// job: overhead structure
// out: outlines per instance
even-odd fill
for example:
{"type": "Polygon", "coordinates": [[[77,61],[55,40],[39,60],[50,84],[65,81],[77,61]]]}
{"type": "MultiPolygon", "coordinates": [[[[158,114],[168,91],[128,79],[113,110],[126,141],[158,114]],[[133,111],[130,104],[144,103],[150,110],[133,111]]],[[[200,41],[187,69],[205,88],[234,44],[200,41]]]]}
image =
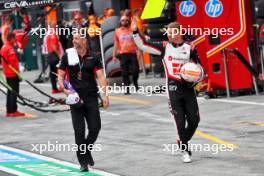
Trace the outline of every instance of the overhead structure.
{"type": "Polygon", "coordinates": [[[81,1],[79,0],[2,0],[4,1],[0,1],[0,11],[13,10],[13,9],[22,8],[29,8],[39,6],[46,6],[51,5],[55,3],[65,2],[74,1],[81,1]]]}

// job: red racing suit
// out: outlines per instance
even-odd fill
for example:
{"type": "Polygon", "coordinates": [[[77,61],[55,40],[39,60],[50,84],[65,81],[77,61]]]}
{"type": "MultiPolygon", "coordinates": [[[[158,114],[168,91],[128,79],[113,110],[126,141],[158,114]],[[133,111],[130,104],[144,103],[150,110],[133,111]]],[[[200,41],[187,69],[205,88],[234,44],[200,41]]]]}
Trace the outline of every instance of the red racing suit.
{"type": "Polygon", "coordinates": [[[8,64],[9,64],[16,70],[19,72],[19,60],[17,56],[17,54],[13,46],[10,42],[6,42],[2,48],[1,49],[1,56],[9,63],[7,64],[4,60],[2,60],[3,70],[4,73],[7,78],[14,77],[18,76],[17,75],[13,70],[9,68],[8,64]]]}

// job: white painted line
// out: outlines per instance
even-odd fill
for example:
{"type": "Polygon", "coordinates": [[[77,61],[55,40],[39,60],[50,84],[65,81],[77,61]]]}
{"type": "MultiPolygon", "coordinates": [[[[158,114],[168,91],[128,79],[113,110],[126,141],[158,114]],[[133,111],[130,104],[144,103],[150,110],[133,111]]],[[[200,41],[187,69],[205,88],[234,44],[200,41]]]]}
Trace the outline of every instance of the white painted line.
{"type": "Polygon", "coordinates": [[[3,171],[7,173],[14,174],[20,176],[30,176],[32,175],[21,173],[23,172],[19,172],[15,170],[0,166],[0,171],[3,171]]]}
{"type": "Polygon", "coordinates": [[[246,101],[238,100],[234,100],[220,99],[215,99],[213,100],[208,100],[211,101],[219,102],[226,103],[241,104],[247,105],[251,105],[264,106],[264,103],[256,102],[246,101]]]}
{"type": "MultiPolygon", "coordinates": [[[[30,156],[34,158],[35,158],[47,161],[52,162],[63,165],[79,169],[79,165],[64,161],[63,161],[56,159],[40,155],[26,151],[10,147],[2,145],[0,145],[0,148],[13,151],[18,153],[30,156]]],[[[90,170],[95,173],[97,174],[101,174],[105,176],[118,176],[120,175],[113,174],[103,171],[102,171],[95,169],[91,168],[90,170]]],[[[23,175],[18,175],[21,176],[23,175]]],[[[27,176],[29,175],[24,175],[27,176]]],[[[13,173],[13,170],[12,171],[13,173]]]]}
{"type": "Polygon", "coordinates": [[[151,118],[152,120],[162,122],[169,123],[173,123],[173,120],[171,119],[172,120],[168,119],[155,118],[151,118]]]}
{"type": "Polygon", "coordinates": [[[101,113],[105,115],[119,116],[122,114],[114,112],[104,110],[100,110],[101,113]]]}
{"type": "Polygon", "coordinates": [[[223,99],[206,99],[202,97],[198,97],[197,100],[208,101],[220,102],[225,103],[240,104],[251,105],[264,106],[264,103],[258,102],[247,101],[239,100],[223,99]]]}

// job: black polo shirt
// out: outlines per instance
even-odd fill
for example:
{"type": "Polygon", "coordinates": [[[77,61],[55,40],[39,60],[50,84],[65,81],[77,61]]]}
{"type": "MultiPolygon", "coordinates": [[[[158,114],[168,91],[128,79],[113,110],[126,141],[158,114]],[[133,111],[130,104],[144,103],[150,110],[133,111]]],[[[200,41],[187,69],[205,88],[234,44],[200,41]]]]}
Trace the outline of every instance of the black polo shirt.
{"type": "Polygon", "coordinates": [[[92,96],[92,97],[97,96],[98,89],[96,79],[96,72],[101,69],[103,69],[102,63],[100,58],[94,55],[87,54],[82,57],[82,59],[80,55],[79,58],[80,64],[73,65],[73,66],[68,64],[68,59],[67,52],[62,58],[59,64],[59,69],[66,71],[68,79],[73,87],[79,95],[81,99],[86,99],[92,96]],[[80,71],[80,66],[81,65],[82,78],[80,81],[78,78],[78,74],[80,71]]]}

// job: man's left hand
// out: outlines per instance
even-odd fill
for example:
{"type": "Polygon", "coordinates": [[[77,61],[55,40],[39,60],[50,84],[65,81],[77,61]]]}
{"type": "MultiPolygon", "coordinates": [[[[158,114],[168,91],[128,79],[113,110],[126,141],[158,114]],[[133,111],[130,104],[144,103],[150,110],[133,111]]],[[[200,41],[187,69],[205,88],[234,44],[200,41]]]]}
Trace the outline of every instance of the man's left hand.
{"type": "Polygon", "coordinates": [[[109,106],[109,97],[107,96],[106,95],[103,99],[103,105],[104,109],[107,109],[109,106]]]}

